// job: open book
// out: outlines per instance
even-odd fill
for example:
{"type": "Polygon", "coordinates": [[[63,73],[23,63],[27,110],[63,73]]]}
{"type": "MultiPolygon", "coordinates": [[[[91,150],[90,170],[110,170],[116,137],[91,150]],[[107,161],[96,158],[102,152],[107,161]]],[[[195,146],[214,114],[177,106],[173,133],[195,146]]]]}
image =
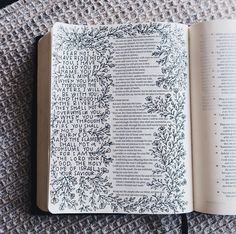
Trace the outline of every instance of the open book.
{"type": "Polygon", "coordinates": [[[98,26],[81,26],[58,23],[38,43],[38,84],[37,159],[37,204],[41,209],[56,213],[178,213],[194,211],[219,214],[236,214],[236,26],[236,20],[223,20],[196,24],[190,27],[185,25],[170,23],[152,23],[98,26]]]}

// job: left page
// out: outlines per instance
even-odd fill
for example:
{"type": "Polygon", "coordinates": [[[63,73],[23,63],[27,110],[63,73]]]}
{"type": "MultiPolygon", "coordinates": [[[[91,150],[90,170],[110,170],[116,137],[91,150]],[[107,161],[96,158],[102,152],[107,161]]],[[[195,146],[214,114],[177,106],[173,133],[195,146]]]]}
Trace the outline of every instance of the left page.
{"type": "Polygon", "coordinates": [[[57,23],[52,29],[52,57],[50,147],[49,199],[48,210],[53,213],[179,213],[192,211],[192,189],[190,115],[189,106],[188,41],[188,27],[180,24],[158,23],[134,24],[92,27],[69,25],[57,23]]]}

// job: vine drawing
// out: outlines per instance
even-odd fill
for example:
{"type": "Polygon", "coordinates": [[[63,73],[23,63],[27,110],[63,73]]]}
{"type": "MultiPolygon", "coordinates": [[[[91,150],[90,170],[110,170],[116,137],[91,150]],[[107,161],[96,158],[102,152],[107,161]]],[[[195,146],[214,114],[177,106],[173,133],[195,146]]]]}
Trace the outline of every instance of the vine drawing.
{"type": "Polygon", "coordinates": [[[99,145],[94,143],[94,150],[88,153],[92,157],[99,157],[102,161],[102,166],[100,171],[91,176],[81,176],[77,178],[67,174],[60,175],[53,166],[56,159],[55,142],[55,138],[58,133],[56,128],[57,116],[54,107],[57,103],[56,92],[52,93],[52,102],[51,106],[52,110],[51,123],[52,135],[50,143],[51,157],[52,162],[50,176],[50,194],[51,204],[58,205],[60,210],[68,209],[83,212],[95,211],[109,207],[114,212],[149,212],[153,213],[160,212],[177,212],[184,211],[187,203],[184,199],[186,181],[185,176],[186,170],[184,164],[186,154],[184,144],[184,134],[186,118],[184,112],[185,104],[185,95],[187,84],[187,52],[185,48],[183,30],[179,27],[168,24],[156,23],[150,23],[146,24],[130,24],[113,27],[103,26],[96,28],[83,27],[80,31],[75,27],[69,27],[62,24],[58,28],[54,39],[55,43],[53,51],[53,73],[54,79],[52,86],[58,89],[57,84],[62,74],[57,73],[56,68],[61,61],[58,51],[63,50],[86,50],[99,56],[99,66],[92,70],[90,76],[96,78],[100,91],[98,95],[97,104],[100,108],[97,117],[100,120],[102,127],[95,129],[90,129],[88,133],[95,138],[99,145]],[[146,97],[144,107],[148,113],[159,115],[165,119],[169,120],[169,124],[161,126],[154,131],[154,138],[151,151],[152,155],[156,160],[153,171],[153,179],[148,185],[154,194],[150,196],[120,198],[111,192],[112,185],[108,178],[109,168],[113,160],[110,154],[110,148],[112,144],[110,137],[110,126],[108,122],[110,103],[112,99],[111,87],[114,85],[110,71],[115,65],[112,60],[113,56],[113,46],[109,39],[115,39],[127,37],[134,37],[138,35],[149,35],[154,34],[160,37],[160,41],[152,55],[156,58],[157,63],[161,66],[162,75],[157,78],[156,85],[169,92],[167,95],[154,97],[146,97]],[[157,190],[162,192],[157,193],[157,190]]]}

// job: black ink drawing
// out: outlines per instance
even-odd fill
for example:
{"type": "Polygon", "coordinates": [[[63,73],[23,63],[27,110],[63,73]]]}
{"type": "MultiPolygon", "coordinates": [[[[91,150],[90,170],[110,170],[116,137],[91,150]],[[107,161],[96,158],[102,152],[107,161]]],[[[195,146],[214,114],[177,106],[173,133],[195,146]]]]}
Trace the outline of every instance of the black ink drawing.
{"type": "MultiPolygon", "coordinates": [[[[56,77],[52,85],[56,87],[57,80],[61,77],[56,70],[61,58],[57,52],[61,50],[69,51],[74,49],[90,51],[99,57],[98,66],[92,70],[91,75],[97,82],[99,89],[97,104],[100,108],[97,117],[100,121],[102,127],[88,130],[88,134],[96,139],[93,145],[93,150],[88,153],[92,157],[100,157],[102,164],[99,171],[90,176],[81,176],[77,177],[69,175],[62,175],[55,171],[55,167],[51,165],[50,195],[52,204],[59,204],[59,209],[63,209],[78,210],[82,212],[96,211],[107,207],[114,211],[125,212],[175,212],[184,211],[187,204],[184,199],[184,186],[186,185],[184,159],[185,161],[184,132],[186,118],[184,113],[185,103],[185,93],[187,81],[187,52],[184,45],[184,37],[182,29],[177,26],[170,26],[169,24],[151,23],[149,24],[125,25],[113,27],[102,26],[98,28],[93,28],[83,27],[82,31],[78,32],[76,27],[68,28],[61,25],[57,30],[53,55],[53,75],[56,77]],[[161,39],[152,55],[156,58],[157,63],[161,66],[162,76],[158,77],[156,85],[169,92],[166,96],[147,97],[145,101],[145,108],[147,112],[159,115],[165,119],[169,120],[169,124],[161,126],[155,130],[151,152],[156,161],[155,167],[153,169],[153,180],[148,184],[153,191],[153,195],[149,196],[121,198],[110,192],[112,187],[108,177],[109,172],[108,167],[113,161],[110,151],[110,147],[112,143],[110,137],[110,126],[107,122],[110,113],[109,108],[109,104],[112,99],[111,87],[113,83],[110,71],[115,64],[112,63],[113,47],[110,38],[118,38],[155,34],[161,39]],[[162,191],[158,193],[155,191],[162,191]]],[[[51,124],[52,132],[56,131],[55,124],[57,116],[53,108],[56,103],[56,97],[52,94],[52,111],[51,124]]],[[[51,140],[51,153],[52,163],[56,156],[53,133],[51,140]]]]}

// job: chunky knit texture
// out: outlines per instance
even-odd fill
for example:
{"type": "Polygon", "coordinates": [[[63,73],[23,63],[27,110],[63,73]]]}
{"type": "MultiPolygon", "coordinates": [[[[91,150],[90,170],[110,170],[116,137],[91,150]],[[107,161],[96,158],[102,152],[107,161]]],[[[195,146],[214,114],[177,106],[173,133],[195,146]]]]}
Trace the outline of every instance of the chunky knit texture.
{"type": "MultiPolygon", "coordinates": [[[[0,163],[0,233],[132,233],[181,233],[181,217],[177,215],[56,215],[52,216],[46,215],[33,215],[31,209],[33,201],[31,190],[34,181],[31,175],[35,174],[30,170],[32,160],[35,155],[32,150],[32,119],[33,84],[35,77],[35,49],[34,45],[36,37],[46,33],[55,21],[79,24],[98,24],[155,21],[165,21],[191,24],[199,21],[226,18],[236,18],[236,0],[213,0],[209,1],[191,0],[186,1],[182,0],[86,0],[77,1],[69,0],[37,0],[31,1],[21,0],[0,11],[0,163]]],[[[187,215],[190,233],[236,233],[236,216],[220,216],[192,213],[187,215]]]]}

